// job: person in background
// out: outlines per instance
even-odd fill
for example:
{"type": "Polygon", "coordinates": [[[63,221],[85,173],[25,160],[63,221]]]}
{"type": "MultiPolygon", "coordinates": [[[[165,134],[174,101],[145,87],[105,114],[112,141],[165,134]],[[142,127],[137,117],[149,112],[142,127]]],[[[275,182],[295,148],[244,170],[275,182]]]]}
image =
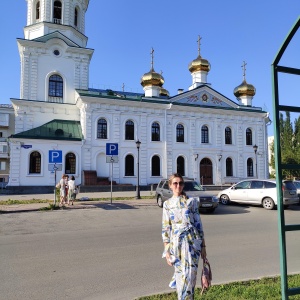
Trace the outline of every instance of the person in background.
{"type": "Polygon", "coordinates": [[[60,205],[63,206],[65,205],[66,199],[65,181],[66,176],[67,175],[63,174],[61,179],[59,183],[60,183],[60,205]]]}
{"type": "Polygon", "coordinates": [[[188,198],[184,192],[184,181],[182,176],[176,173],[169,177],[169,187],[173,192],[173,196],[165,202],[163,206],[162,229],[162,236],[164,247],[163,257],[165,257],[169,266],[174,266],[175,272],[169,286],[177,289],[178,299],[183,300],[190,299],[194,299],[194,291],[196,283],[199,257],[206,258],[206,252],[203,228],[199,212],[199,202],[198,198],[188,198]]]}
{"type": "Polygon", "coordinates": [[[68,187],[69,175],[66,174],[65,177],[65,204],[68,200],[68,187]]]}
{"type": "Polygon", "coordinates": [[[72,174],[70,181],[69,179],[68,184],[68,205],[70,204],[70,200],[71,201],[72,206],[74,201],[75,201],[76,196],[75,189],[76,191],[75,178],[72,174]]]}

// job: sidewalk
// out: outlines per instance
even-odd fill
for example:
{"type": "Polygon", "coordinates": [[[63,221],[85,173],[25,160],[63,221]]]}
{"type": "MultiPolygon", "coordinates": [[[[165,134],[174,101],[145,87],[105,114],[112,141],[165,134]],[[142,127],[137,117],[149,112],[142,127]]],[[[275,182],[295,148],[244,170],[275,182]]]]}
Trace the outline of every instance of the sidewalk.
{"type": "MultiPolygon", "coordinates": [[[[122,191],[123,192],[113,192],[112,194],[109,192],[81,193],[78,194],[76,200],[73,205],[66,205],[63,209],[85,209],[92,208],[115,209],[127,209],[136,207],[141,206],[157,206],[155,198],[155,193],[148,191],[141,191],[140,194],[142,196],[153,196],[153,199],[138,199],[118,200],[114,200],[114,198],[123,197],[133,198],[137,195],[135,191],[130,191],[126,192],[122,191]],[[94,199],[96,198],[106,198],[108,201],[89,201],[90,199],[94,199]]],[[[54,204],[54,194],[36,194],[32,195],[0,195],[0,213],[20,212],[31,211],[38,211],[49,207],[49,203],[54,204]],[[5,201],[7,200],[48,200],[52,202],[46,203],[16,204],[8,205],[1,205],[1,201],[5,201]]],[[[56,200],[56,206],[59,202],[58,196],[56,200]]]]}

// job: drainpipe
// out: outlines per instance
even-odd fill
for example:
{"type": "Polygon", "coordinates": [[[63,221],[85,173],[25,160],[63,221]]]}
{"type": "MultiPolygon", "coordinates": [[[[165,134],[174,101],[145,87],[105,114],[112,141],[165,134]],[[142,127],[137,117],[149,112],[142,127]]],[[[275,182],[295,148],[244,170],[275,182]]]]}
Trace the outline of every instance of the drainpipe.
{"type": "Polygon", "coordinates": [[[168,107],[165,110],[165,150],[164,148],[165,156],[165,162],[166,164],[164,177],[167,178],[168,174],[168,163],[167,146],[167,110],[170,110],[172,107],[172,103],[169,103],[168,107]]]}

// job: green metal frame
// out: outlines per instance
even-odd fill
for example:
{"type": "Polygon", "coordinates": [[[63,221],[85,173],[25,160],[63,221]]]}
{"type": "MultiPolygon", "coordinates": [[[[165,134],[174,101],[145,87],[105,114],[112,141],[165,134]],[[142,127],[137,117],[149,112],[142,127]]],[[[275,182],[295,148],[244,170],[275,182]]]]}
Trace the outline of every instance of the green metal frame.
{"type": "Polygon", "coordinates": [[[281,283],[281,289],[282,299],[286,300],[290,296],[300,294],[300,288],[288,288],[287,275],[286,239],[286,232],[300,230],[300,224],[290,225],[286,225],[285,222],[282,192],[282,170],[287,169],[289,170],[294,169],[300,169],[300,165],[282,164],[281,157],[280,132],[280,126],[279,116],[281,111],[295,112],[300,113],[300,107],[283,105],[279,105],[278,73],[285,73],[295,75],[300,75],[300,69],[291,68],[278,65],[283,54],[300,26],[300,16],[287,36],[276,56],[273,62],[272,67],[273,101],[274,125],[274,143],[275,163],[277,190],[277,195],[279,200],[277,205],[278,209],[278,225],[279,237],[280,259],[281,283]]]}

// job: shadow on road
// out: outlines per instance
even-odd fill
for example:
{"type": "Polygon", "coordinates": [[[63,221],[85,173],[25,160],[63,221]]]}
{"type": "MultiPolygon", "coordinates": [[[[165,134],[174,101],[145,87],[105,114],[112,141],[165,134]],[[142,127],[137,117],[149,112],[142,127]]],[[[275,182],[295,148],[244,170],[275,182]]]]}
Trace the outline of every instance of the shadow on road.
{"type": "MultiPolygon", "coordinates": [[[[214,215],[224,215],[241,214],[250,213],[249,206],[244,204],[232,203],[228,204],[230,205],[226,205],[220,204],[213,214],[214,215]]],[[[208,214],[210,213],[206,213],[204,214],[208,214]]]]}
{"type": "Polygon", "coordinates": [[[106,210],[111,210],[128,209],[138,209],[135,206],[123,203],[119,203],[115,202],[117,203],[111,203],[113,204],[107,203],[94,203],[88,204],[90,203],[85,203],[84,206],[85,208],[89,208],[90,205],[92,209],[92,207],[95,208],[100,208],[106,210]]]}
{"type": "MultiPolygon", "coordinates": [[[[254,206],[256,205],[250,206],[246,204],[232,202],[228,205],[225,205],[219,204],[218,208],[215,210],[214,214],[219,215],[233,214],[237,214],[250,213],[250,208],[256,208],[260,209],[265,210],[262,206],[254,206]]],[[[289,207],[285,208],[285,211],[299,211],[300,209],[300,205],[290,205],[289,207]]],[[[277,207],[275,207],[275,212],[277,209],[277,207]]]]}

